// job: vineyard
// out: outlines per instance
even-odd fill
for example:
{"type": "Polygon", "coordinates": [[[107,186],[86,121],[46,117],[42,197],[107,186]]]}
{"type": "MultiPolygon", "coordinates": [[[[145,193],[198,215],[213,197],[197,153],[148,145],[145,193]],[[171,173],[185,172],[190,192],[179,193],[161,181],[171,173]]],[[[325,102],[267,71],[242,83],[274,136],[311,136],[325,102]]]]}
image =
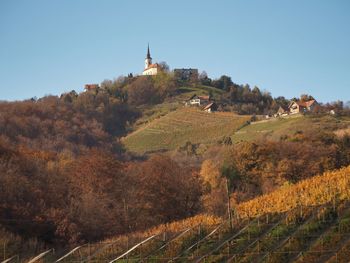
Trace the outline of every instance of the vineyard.
{"type": "MultiPolygon", "coordinates": [[[[32,251],[32,262],[272,262],[329,262],[347,262],[350,254],[350,178],[350,167],[302,181],[297,184],[241,204],[236,209],[232,221],[205,215],[201,215],[181,221],[159,226],[142,233],[136,233],[107,240],[103,242],[92,244],[85,244],[67,249],[54,249],[40,247],[41,251],[32,251]]],[[[2,252],[1,258],[8,258],[12,260],[4,262],[28,262],[21,259],[17,250],[10,244],[6,244],[7,250],[2,252]]]]}
{"type": "Polygon", "coordinates": [[[291,186],[287,186],[277,190],[272,193],[260,196],[250,201],[240,204],[237,209],[239,214],[243,217],[258,216],[262,214],[269,213],[284,212],[299,206],[306,207],[329,203],[335,203],[341,201],[350,199],[350,166],[336,171],[323,173],[323,175],[315,176],[291,186]]]}
{"type": "Polygon", "coordinates": [[[143,126],[123,139],[123,142],[127,148],[131,151],[140,153],[164,150],[171,150],[184,145],[188,141],[195,144],[208,144],[216,142],[226,136],[230,136],[238,129],[243,126],[246,122],[250,120],[250,116],[241,116],[230,113],[219,112],[215,113],[208,113],[192,108],[183,108],[172,112],[143,126]]]}

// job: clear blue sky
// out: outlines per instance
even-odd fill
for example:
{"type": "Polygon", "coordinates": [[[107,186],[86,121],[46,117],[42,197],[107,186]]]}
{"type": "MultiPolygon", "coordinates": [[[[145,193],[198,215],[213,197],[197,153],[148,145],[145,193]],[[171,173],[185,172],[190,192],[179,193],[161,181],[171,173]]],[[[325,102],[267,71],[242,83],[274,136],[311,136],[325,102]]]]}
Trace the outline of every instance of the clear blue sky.
{"type": "Polygon", "coordinates": [[[85,83],[99,83],[105,79],[110,79],[133,72],[138,73],[142,71],[148,42],[150,42],[151,52],[154,61],[166,61],[172,68],[181,67],[191,67],[206,71],[210,77],[214,78],[224,74],[230,75],[235,83],[256,85],[263,90],[269,90],[274,97],[282,95],[289,98],[305,93],[313,94],[319,101],[350,100],[350,0],[224,0],[220,1],[158,0],[139,1],[121,0],[0,0],[0,100],[16,100],[49,94],[55,95],[74,89],[81,92],[85,83]]]}

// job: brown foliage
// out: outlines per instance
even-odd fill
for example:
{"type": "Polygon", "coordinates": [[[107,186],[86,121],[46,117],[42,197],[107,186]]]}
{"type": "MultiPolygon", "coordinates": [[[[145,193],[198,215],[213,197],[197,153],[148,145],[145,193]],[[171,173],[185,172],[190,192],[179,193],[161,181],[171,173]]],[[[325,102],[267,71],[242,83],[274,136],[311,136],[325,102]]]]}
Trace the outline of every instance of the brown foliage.
{"type": "Polygon", "coordinates": [[[43,98],[37,101],[29,101],[6,103],[0,103],[0,133],[3,140],[19,145],[24,145],[30,148],[57,152],[65,149],[76,153],[87,148],[98,147],[118,152],[121,147],[113,136],[119,136],[125,133],[127,124],[135,118],[136,113],[130,110],[127,105],[104,93],[93,94],[91,93],[83,93],[73,99],[69,102],[65,101],[64,97],[60,98],[51,96],[43,98]]]}
{"type": "Polygon", "coordinates": [[[139,222],[139,226],[152,225],[177,219],[181,219],[195,214],[200,210],[201,182],[197,174],[189,168],[182,167],[166,156],[155,156],[141,164],[134,164],[129,167],[129,173],[136,183],[136,187],[133,199],[128,201],[136,204],[136,213],[134,213],[135,221],[139,222]],[[137,220],[137,218],[143,218],[143,220],[137,220]]]}
{"type": "Polygon", "coordinates": [[[129,85],[127,87],[128,98],[128,102],[135,105],[150,104],[154,104],[158,103],[162,100],[161,99],[154,85],[154,81],[153,81],[152,77],[146,76],[141,76],[143,77],[139,77],[129,85]]]}
{"type": "Polygon", "coordinates": [[[285,184],[294,183],[321,173],[348,165],[350,160],[349,155],[350,151],[348,139],[345,138],[339,139],[328,134],[315,133],[312,135],[300,134],[296,134],[294,138],[277,142],[266,141],[256,142],[245,142],[232,146],[226,159],[228,163],[237,169],[239,177],[234,181],[236,196],[238,192],[238,201],[249,199],[257,195],[270,192],[285,184]]]}
{"type": "Polygon", "coordinates": [[[49,242],[77,243],[85,241],[93,241],[136,230],[143,230],[154,225],[188,217],[196,214],[200,210],[201,182],[197,174],[190,169],[182,167],[166,156],[157,156],[145,161],[129,164],[127,168],[110,152],[98,150],[85,150],[77,159],[72,155],[62,153],[58,154],[42,151],[35,151],[22,146],[19,150],[10,147],[4,143],[0,143],[0,225],[11,232],[20,234],[25,238],[35,237],[41,240],[49,242]]]}
{"type": "Polygon", "coordinates": [[[163,72],[153,76],[140,76],[138,77],[126,87],[128,98],[128,103],[135,105],[152,104],[156,104],[162,102],[165,98],[174,94],[176,87],[175,82],[173,76],[167,73],[163,72]]]}
{"type": "Polygon", "coordinates": [[[200,174],[204,182],[205,188],[205,195],[203,195],[202,200],[205,211],[209,212],[209,213],[217,215],[222,215],[225,213],[226,209],[227,196],[226,189],[226,182],[224,178],[221,173],[220,169],[222,164],[219,162],[215,162],[211,160],[205,160],[202,164],[200,174]]]}
{"type": "Polygon", "coordinates": [[[95,240],[104,237],[108,232],[112,234],[124,232],[125,227],[123,205],[123,199],[125,199],[127,183],[123,165],[118,161],[109,153],[93,150],[80,157],[76,160],[65,167],[64,171],[64,175],[68,182],[70,208],[70,219],[77,225],[85,240],[95,240]]]}

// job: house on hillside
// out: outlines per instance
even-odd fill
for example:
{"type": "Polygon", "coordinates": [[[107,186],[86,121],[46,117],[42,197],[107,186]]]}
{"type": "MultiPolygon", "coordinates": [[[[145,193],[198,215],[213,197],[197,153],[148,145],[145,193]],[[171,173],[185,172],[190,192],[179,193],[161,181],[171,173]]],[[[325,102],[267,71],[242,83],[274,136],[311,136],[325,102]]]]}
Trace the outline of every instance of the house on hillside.
{"type": "Polygon", "coordinates": [[[212,102],[210,103],[204,107],[204,111],[208,112],[208,113],[212,112],[217,111],[218,107],[216,103],[214,102],[212,102]]]}
{"type": "Polygon", "coordinates": [[[287,116],[289,114],[289,110],[281,106],[280,106],[276,114],[275,113],[275,117],[283,116],[287,116]]]}
{"type": "Polygon", "coordinates": [[[95,90],[99,89],[99,85],[97,84],[86,84],[84,88],[86,92],[87,91],[97,91],[95,90]]]}
{"type": "Polygon", "coordinates": [[[314,111],[315,108],[318,104],[316,100],[311,100],[309,101],[304,102],[300,101],[292,101],[289,106],[290,115],[291,114],[293,114],[310,112],[314,111]]]}
{"type": "Polygon", "coordinates": [[[207,104],[210,102],[210,96],[199,96],[195,94],[193,96],[189,98],[186,102],[186,105],[193,106],[199,106],[207,104]]]}

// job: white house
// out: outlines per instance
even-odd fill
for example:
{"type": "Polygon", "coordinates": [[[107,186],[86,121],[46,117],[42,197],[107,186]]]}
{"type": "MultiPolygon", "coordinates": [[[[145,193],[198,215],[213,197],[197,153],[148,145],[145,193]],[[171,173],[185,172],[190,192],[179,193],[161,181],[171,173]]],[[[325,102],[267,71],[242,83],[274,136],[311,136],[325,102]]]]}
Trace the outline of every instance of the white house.
{"type": "Polygon", "coordinates": [[[200,106],[206,104],[210,101],[210,97],[208,96],[197,96],[196,94],[192,96],[186,103],[186,105],[196,106],[200,106]]]}

